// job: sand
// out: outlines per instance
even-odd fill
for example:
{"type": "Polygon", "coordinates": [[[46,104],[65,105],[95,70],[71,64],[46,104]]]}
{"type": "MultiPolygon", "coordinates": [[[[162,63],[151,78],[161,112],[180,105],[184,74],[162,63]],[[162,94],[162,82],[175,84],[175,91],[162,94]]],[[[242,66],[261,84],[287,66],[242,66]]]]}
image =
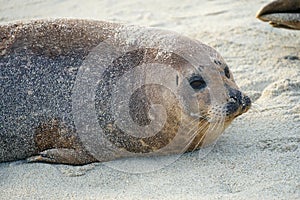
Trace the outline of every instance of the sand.
{"type": "MultiPolygon", "coordinates": [[[[199,151],[184,154],[174,162],[162,168],[145,173],[131,173],[127,171],[120,171],[101,163],[79,166],[54,165],[37,163],[29,164],[22,162],[0,163],[0,199],[300,199],[300,32],[275,29],[255,19],[255,14],[260,7],[269,1],[252,1],[240,0],[208,1],[204,0],[194,1],[167,0],[163,1],[144,1],[140,0],[122,1],[113,0],[93,1],[66,0],[62,1],[19,1],[15,0],[9,1],[0,0],[0,22],[37,18],[64,17],[98,19],[163,28],[176,31],[189,37],[197,39],[217,49],[225,59],[233,73],[239,87],[252,98],[254,105],[249,112],[237,118],[219,139],[213,149],[208,152],[199,151]]],[[[150,158],[145,160],[131,159],[112,162],[111,167],[119,163],[137,162],[137,167],[144,165],[150,169],[156,158],[150,158]]],[[[162,158],[173,160],[173,156],[162,158]]]]}

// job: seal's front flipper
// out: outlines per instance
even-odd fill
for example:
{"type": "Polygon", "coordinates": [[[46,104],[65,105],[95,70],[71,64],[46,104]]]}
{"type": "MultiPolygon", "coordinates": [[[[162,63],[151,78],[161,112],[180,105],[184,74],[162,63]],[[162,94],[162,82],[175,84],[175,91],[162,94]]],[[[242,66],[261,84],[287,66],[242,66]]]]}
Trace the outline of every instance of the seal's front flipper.
{"type": "Polygon", "coordinates": [[[42,152],[38,155],[27,158],[27,162],[37,162],[56,163],[66,164],[77,165],[82,165],[94,162],[97,162],[97,160],[85,151],[80,151],[73,149],[62,148],[59,148],[55,149],[49,149],[42,152]]]}

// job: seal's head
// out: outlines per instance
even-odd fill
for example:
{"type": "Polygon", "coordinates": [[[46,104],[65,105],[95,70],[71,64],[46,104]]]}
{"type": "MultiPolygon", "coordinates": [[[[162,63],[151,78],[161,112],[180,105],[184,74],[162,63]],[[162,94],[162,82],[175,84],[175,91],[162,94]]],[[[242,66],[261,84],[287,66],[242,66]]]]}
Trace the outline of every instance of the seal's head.
{"type": "MultiPolygon", "coordinates": [[[[225,130],[236,117],[248,111],[251,105],[251,101],[249,97],[242,93],[234,80],[233,75],[225,61],[216,50],[197,41],[192,41],[194,42],[187,45],[178,44],[181,48],[171,53],[161,52],[157,50],[150,52],[154,55],[148,57],[144,62],[154,61],[158,63],[162,63],[170,66],[175,69],[177,73],[173,73],[166,70],[156,75],[152,75],[148,72],[149,76],[155,77],[159,79],[161,75],[166,83],[173,82],[175,96],[171,94],[165,95],[160,102],[170,112],[167,112],[168,119],[166,123],[166,130],[162,129],[165,135],[171,136],[172,130],[177,131],[177,135],[183,135],[186,145],[187,150],[193,150],[206,145],[210,144],[215,141],[220,134],[225,130]],[[179,124],[177,120],[181,120],[179,124]]],[[[147,93],[148,98],[152,99],[154,93],[159,91],[148,90],[147,93]]],[[[162,85],[169,85],[162,82],[162,85]]],[[[139,109],[135,109],[137,113],[139,109]]],[[[154,100],[149,101],[154,103],[154,100]]]]}
{"type": "MultiPolygon", "coordinates": [[[[120,157],[145,155],[179,153],[197,148],[213,142],[235,118],[248,110],[251,103],[250,99],[241,93],[233,78],[232,74],[222,58],[216,50],[202,43],[172,32],[149,28],[125,27],[120,26],[111,37],[101,43],[89,54],[81,68],[83,72],[90,74],[84,79],[90,79],[97,75],[95,99],[95,107],[98,123],[108,144],[115,147],[115,156],[120,157]]],[[[88,89],[79,91],[90,91],[88,89]]],[[[86,139],[90,141],[90,136],[86,139]]]]}
{"type": "Polygon", "coordinates": [[[199,113],[191,113],[191,116],[198,116],[199,120],[197,121],[198,127],[194,140],[188,150],[192,150],[211,143],[225,130],[236,117],[248,111],[251,105],[251,101],[249,97],[242,93],[236,84],[233,75],[228,66],[220,55],[213,49],[211,49],[212,55],[208,56],[209,60],[206,64],[195,67],[187,73],[187,78],[190,86],[194,91],[197,98],[199,113]]]}
{"type": "Polygon", "coordinates": [[[235,118],[248,110],[251,105],[250,99],[240,91],[234,80],[231,72],[223,59],[214,49],[200,43],[195,43],[198,57],[193,60],[189,60],[189,51],[185,49],[182,53],[177,53],[154,48],[142,48],[127,52],[114,60],[113,65],[107,68],[98,88],[99,94],[96,99],[96,107],[99,111],[99,123],[107,138],[121,149],[139,154],[156,153],[161,154],[176,153],[193,150],[213,142],[235,118]],[[107,109],[112,107],[115,109],[107,109]]]}

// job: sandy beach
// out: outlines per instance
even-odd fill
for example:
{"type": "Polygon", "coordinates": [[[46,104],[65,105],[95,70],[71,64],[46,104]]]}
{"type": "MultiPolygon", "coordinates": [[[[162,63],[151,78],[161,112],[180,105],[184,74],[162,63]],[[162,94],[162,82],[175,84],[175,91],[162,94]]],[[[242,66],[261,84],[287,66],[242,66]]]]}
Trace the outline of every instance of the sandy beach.
{"type": "MultiPolygon", "coordinates": [[[[74,18],[95,19],[154,27],[171,30],[196,39],[215,48],[224,58],[233,73],[235,79],[241,90],[250,96],[253,102],[253,107],[249,112],[237,118],[218,140],[214,148],[207,153],[203,151],[183,154],[174,162],[156,170],[145,173],[131,173],[125,170],[121,171],[113,168],[121,162],[126,165],[126,160],[114,161],[110,163],[95,163],[83,166],[54,165],[39,163],[26,163],[22,161],[4,163],[0,163],[0,199],[300,199],[300,31],[276,29],[256,19],[255,15],[259,8],[266,4],[268,0],[258,0],[254,1],[214,0],[182,1],[178,0],[154,1],[133,0],[121,1],[116,0],[86,1],[73,0],[53,1],[48,0],[8,1],[0,0],[0,24],[16,20],[27,20],[37,18],[74,18]]],[[[151,165],[156,158],[127,159],[131,162],[137,162],[137,167],[145,165],[150,169],[156,167],[151,165]]],[[[159,159],[174,159],[171,155],[159,159]]]]}

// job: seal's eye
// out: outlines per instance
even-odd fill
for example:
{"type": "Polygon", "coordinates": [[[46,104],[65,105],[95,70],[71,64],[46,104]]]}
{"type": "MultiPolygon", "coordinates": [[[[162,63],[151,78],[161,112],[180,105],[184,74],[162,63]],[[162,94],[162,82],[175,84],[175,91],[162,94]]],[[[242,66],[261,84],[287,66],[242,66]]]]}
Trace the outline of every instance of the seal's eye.
{"type": "Polygon", "coordinates": [[[224,69],[225,76],[229,79],[230,79],[230,74],[228,66],[227,65],[224,69]]]}
{"type": "Polygon", "coordinates": [[[204,89],[207,85],[206,83],[201,76],[195,76],[191,78],[189,82],[190,82],[191,87],[195,90],[199,90],[204,89]]]}

